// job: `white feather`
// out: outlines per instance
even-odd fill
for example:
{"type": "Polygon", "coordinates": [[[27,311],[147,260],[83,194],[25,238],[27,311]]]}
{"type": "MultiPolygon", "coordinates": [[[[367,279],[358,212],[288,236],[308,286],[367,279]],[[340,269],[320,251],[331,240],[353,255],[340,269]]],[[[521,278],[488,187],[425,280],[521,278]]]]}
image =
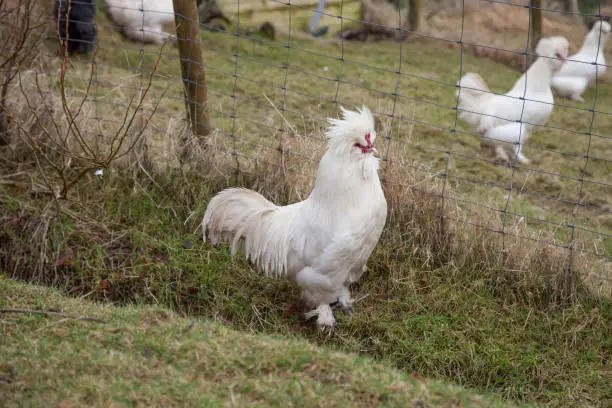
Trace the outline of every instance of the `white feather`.
{"type": "MultiPolygon", "coordinates": [[[[522,143],[526,140],[533,128],[545,124],[552,111],[554,100],[551,88],[552,74],[561,67],[562,62],[557,58],[557,54],[564,58],[567,56],[568,42],[564,37],[552,37],[541,39],[535,51],[539,57],[519,79],[510,91],[505,94],[501,95],[491,93],[485,82],[478,74],[468,73],[462,77],[458,83],[459,87],[457,93],[459,100],[459,117],[469,123],[476,134],[485,137],[488,132],[497,127],[516,122],[523,125],[511,126],[499,131],[495,131],[497,135],[510,135],[520,134],[522,143]]],[[[507,144],[499,144],[500,148],[515,154],[514,147],[507,144]]],[[[514,136],[502,136],[510,138],[514,136]]]]}
{"type": "Polygon", "coordinates": [[[168,39],[172,38],[172,35],[163,30],[163,25],[174,24],[174,10],[172,0],[106,0],[109,15],[115,24],[121,27],[122,32],[129,38],[135,41],[150,43],[161,45],[168,39]]]}
{"type": "Polygon", "coordinates": [[[327,133],[328,147],[319,164],[315,186],[306,200],[287,206],[277,206],[255,191],[238,188],[224,190],[211,199],[205,213],[202,226],[204,241],[208,235],[213,244],[223,241],[230,243],[233,254],[241,247],[247,258],[267,275],[284,276],[294,279],[303,290],[302,294],[307,304],[316,309],[319,325],[334,325],[329,304],[338,300],[343,306],[350,307],[350,298],[347,285],[358,280],[366,269],[365,265],[380,237],[386,218],[387,206],[378,175],[379,159],[373,156],[374,148],[363,150],[355,144],[367,145],[366,135],[374,142],[376,136],[373,115],[364,107],[358,111],[342,110],[343,119],[329,119],[330,125],[327,133]]]}
{"type": "Polygon", "coordinates": [[[599,21],[594,24],[592,28],[586,36],[583,44],[578,53],[569,57],[558,72],[554,76],[552,82],[552,87],[557,91],[560,96],[569,98],[574,100],[583,101],[582,94],[591,83],[605,73],[606,69],[604,53],[605,45],[610,32],[610,24],[604,21],[599,21]]]}

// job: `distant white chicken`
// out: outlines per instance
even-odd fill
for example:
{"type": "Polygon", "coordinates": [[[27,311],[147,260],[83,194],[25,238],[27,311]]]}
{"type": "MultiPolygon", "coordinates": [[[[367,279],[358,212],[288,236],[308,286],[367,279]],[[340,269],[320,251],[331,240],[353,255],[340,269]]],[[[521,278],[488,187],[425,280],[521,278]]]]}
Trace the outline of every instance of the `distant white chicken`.
{"type": "MultiPolygon", "coordinates": [[[[163,26],[175,25],[175,18],[173,0],[106,0],[108,15],[115,24],[114,28],[118,29],[129,39],[140,42],[161,45],[169,40],[176,41],[176,36],[164,31],[163,26]]],[[[218,6],[216,0],[196,0],[199,15],[198,23],[205,26],[215,19],[221,19],[230,25],[230,20],[226,17],[218,6]]]]}
{"type": "Polygon", "coordinates": [[[166,41],[175,37],[168,33],[163,30],[163,25],[174,24],[174,10],[172,0],[106,0],[109,16],[126,37],[136,41],[161,45],[166,41]]]}
{"type": "Polygon", "coordinates": [[[367,268],[366,263],[380,237],[386,220],[387,206],[378,175],[379,159],[375,157],[373,144],[376,137],[373,115],[365,106],[360,111],[342,110],[344,119],[329,119],[330,126],[327,132],[328,143],[327,150],[319,164],[315,186],[306,201],[284,206],[277,206],[258,193],[247,189],[235,188],[224,190],[210,200],[202,224],[204,242],[207,229],[212,244],[222,241],[230,243],[233,255],[241,246],[247,258],[258,266],[267,275],[286,276],[295,280],[302,290],[302,297],[308,307],[313,309],[306,317],[318,316],[317,325],[333,327],[335,321],[330,304],[338,302],[345,311],[351,311],[352,303],[348,285],[358,281],[367,268]]]}
{"type": "Polygon", "coordinates": [[[560,69],[554,76],[552,82],[552,86],[560,96],[574,100],[583,102],[584,100],[581,95],[594,80],[605,74],[606,68],[604,54],[604,48],[610,32],[611,27],[609,23],[604,21],[596,21],[587,35],[581,48],[577,54],[570,56],[560,69]]]}
{"type": "Polygon", "coordinates": [[[458,90],[460,117],[471,125],[474,132],[483,138],[482,144],[493,147],[497,158],[508,163],[514,158],[522,163],[529,163],[528,159],[521,154],[521,147],[535,126],[545,125],[552,111],[554,101],[551,85],[552,76],[562,65],[568,54],[568,41],[563,37],[556,36],[542,39],[537,44],[536,51],[538,58],[519,79],[508,93],[501,95],[492,93],[480,75],[471,72],[464,75],[458,83],[458,90]]]}

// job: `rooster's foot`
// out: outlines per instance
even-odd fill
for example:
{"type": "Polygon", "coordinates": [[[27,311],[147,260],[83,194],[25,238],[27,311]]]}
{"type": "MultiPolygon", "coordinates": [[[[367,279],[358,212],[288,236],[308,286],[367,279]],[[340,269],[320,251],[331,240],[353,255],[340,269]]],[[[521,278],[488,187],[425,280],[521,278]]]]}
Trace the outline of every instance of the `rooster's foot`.
{"type": "Polygon", "coordinates": [[[344,314],[348,316],[352,315],[352,305],[348,306],[342,306],[340,302],[339,301],[335,301],[329,304],[329,305],[333,311],[340,309],[342,310],[344,314]]]}
{"type": "Polygon", "coordinates": [[[307,321],[317,315],[317,326],[321,329],[326,328],[331,328],[335,325],[335,321],[332,310],[330,305],[325,304],[317,307],[317,308],[305,313],[304,316],[307,321]]]}
{"type": "Polygon", "coordinates": [[[579,95],[572,95],[570,99],[574,101],[583,102],[585,101],[584,98],[579,95]]]}
{"type": "Polygon", "coordinates": [[[504,149],[500,146],[496,146],[494,150],[495,157],[494,159],[496,163],[501,163],[505,164],[507,163],[511,163],[511,161],[508,155],[504,149]]]}
{"type": "Polygon", "coordinates": [[[530,164],[531,162],[530,160],[521,154],[519,152],[517,159],[517,161],[523,164],[530,164]]]}

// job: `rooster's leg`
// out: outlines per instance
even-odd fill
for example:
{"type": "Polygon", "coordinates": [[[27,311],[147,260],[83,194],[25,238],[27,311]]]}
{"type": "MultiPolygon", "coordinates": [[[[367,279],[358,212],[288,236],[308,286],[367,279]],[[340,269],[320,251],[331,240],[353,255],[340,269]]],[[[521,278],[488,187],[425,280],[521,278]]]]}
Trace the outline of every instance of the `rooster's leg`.
{"type": "Polygon", "coordinates": [[[368,269],[366,265],[362,265],[362,266],[355,268],[351,271],[349,275],[348,280],[342,290],[342,292],[338,299],[338,304],[342,309],[344,313],[348,315],[352,314],[352,309],[354,301],[350,295],[350,291],[348,287],[349,284],[358,282],[362,276],[368,269]]]}
{"type": "Polygon", "coordinates": [[[352,315],[353,300],[350,294],[350,289],[346,286],[345,286],[342,293],[338,299],[338,302],[342,310],[346,315],[352,315]]]}
{"type": "Polygon", "coordinates": [[[495,156],[496,160],[498,160],[505,163],[509,163],[510,161],[508,155],[503,147],[498,145],[494,148],[495,156]]]}
{"type": "Polygon", "coordinates": [[[521,143],[518,143],[515,148],[515,157],[518,162],[525,164],[529,164],[531,162],[525,156],[521,154],[521,147],[522,147],[521,143]]]}
{"type": "Polygon", "coordinates": [[[320,327],[333,327],[335,322],[330,304],[336,300],[339,296],[339,291],[333,281],[313,267],[305,267],[297,273],[295,278],[296,282],[302,289],[302,297],[308,307],[315,308],[305,314],[306,320],[318,315],[317,324],[320,327]]]}
{"type": "MultiPolygon", "coordinates": [[[[525,164],[529,164],[530,160],[525,157],[521,152],[522,147],[522,143],[517,143],[514,148],[513,157],[520,163],[525,164]]],[[[526,139],[526,134],[524,139],[526,139]]]]}
{"type": "Polygon", "coordinates": [[[519,162],[525,164],[529,164],[530,162],[531,161],[519,152],[517,156],[518,163],[519,162]]]}

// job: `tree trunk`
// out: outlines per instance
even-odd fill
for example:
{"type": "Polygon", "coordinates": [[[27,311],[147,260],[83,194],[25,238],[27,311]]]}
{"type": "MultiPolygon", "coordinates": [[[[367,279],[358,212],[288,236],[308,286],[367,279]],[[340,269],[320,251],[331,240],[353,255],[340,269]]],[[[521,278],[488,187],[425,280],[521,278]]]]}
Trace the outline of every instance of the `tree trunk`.
{"type": "Polygon", "coordinates": [[[420,16],[420,0],[409,0],[409,25],[410,31],[414,33],[418,30],[419,26],[420,16]]]}
{"type": "Polygon", "coordinates": [[[564,0],[565,11],[569,13],[572,13],[572,17],[576,22],[580,23],[584,23],[583,19],[580,13],[579,5],[578,4],[578,0],[564,0]]]}
{"type": "Polygon", "coordinates": [[[527,66],[528,68],[535,59],[536,59],[535,50],[538,42],[542,36],[542,15],[541,11],[542,7],[542,0],[530,0],[530,16],[529,39],[529,50],[531,53],[527,59],[527,66]]]}
{"type": "Polygon", "coordinates": [[[180,57],[181,70],[185,91],[185,100],[192,132],[197,138],[203,138],[210,134],[210,126],[207,105],[207,91],[205,77],[205,72],[203,67],[200,40],[200,29],[198,19],[198,11],[195,0],[173,0],[177,38],[180,57]]]}

